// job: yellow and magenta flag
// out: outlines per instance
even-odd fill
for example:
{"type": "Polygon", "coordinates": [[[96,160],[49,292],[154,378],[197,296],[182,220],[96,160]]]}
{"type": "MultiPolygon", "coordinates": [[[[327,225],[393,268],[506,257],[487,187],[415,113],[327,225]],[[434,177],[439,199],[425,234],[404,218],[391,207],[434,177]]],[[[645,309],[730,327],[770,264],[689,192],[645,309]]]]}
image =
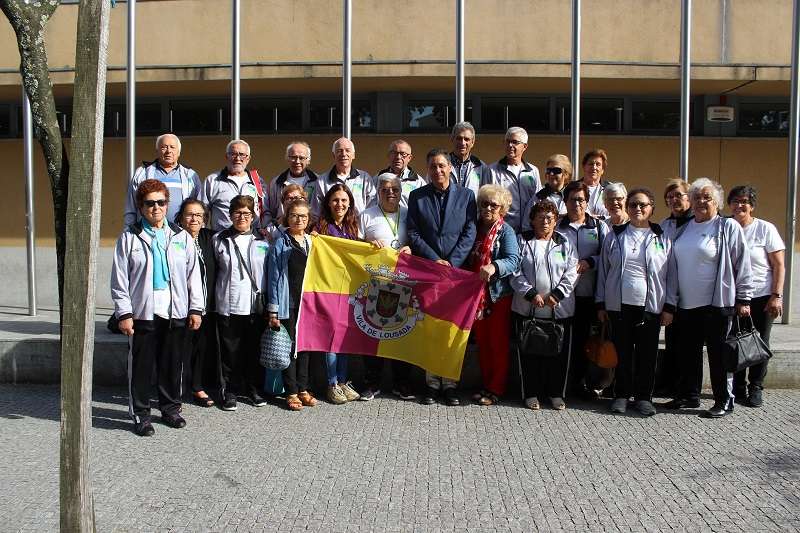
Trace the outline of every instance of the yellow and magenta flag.
{"type": "Polygon", "coordinates": [[[450,267],[408,254],[401,254],[390,248],[377,249],[368,243],[318,235],[314,240],[306,268],[297,329],[297,350],[372,355],[405,361],[444,377],[459,379],[469,333],[484,285],[476,273],[450,267]]]}

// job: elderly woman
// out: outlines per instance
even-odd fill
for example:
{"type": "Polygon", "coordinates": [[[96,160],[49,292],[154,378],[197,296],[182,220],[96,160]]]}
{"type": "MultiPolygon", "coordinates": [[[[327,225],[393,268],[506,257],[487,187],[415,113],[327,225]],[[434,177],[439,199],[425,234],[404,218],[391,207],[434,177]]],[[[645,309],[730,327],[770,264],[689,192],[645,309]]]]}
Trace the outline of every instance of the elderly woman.
{"type": "MultiPolygon", "coordinates": [[[[358,216],[353,195],[349,188],[345,184],[337,183],[330,188],[322,200],[320,216],[316,230],[321,235],[325,235],[347,239],[357,240],[359,236],[358,229],[358,216]]],[[[332,403],[338,405],[359,399],[360,395],[352,387],[347,379],[347,355],[329,352],[325,354],[328,382],[327,399],[332,403]]]]}
{"type": "Polygon", "coordinates": [[[612,412],[625,413],[631,395],[635,401],[635,409],[644,416],[651,416],[657,413],[652,401],[655,379],[662,311],[665,307],[671,242],[659,225],[650,222],[655,202],[653,192],[645,188],[637,188],[628,193],[626,204],[629,223],[613,227],[613,232],[604,242],[598,268],[596,299],[599,319],[604,322],[611,319],[613,340],[620,361],[616,369],[615,397],[610,406],[612,412]]]}
{"type": "Polygon", "coordinates": [[[468,261],[468,269],[479,274],[486,287],[479,304],[473,329],[478,346],[483,388],[473,399],[479,404],[486,406],[497,403],[500,397],[505,394],[509,367],[509,338],[512,294],[510,279],[519,266],[520,258],[519,248],[514,229],[503,221],[511,205],[512,197],[508,190],[498,185],[485,185],[480,188],[477,201],[478,212],[477,236],[468,261]]]}
{"type": "MultiPolygon", "coordinates": [[[[726,198],[734,219],[742,226],[749,253],[751,265],[753,297],[750,308],[753,321],[763,340],[768,344],[773,320],[782,314],[782,294],[785,272],[784,263],[785,245],[775,226],[771,223],[753,216],[753,212],[757,204],[757,192],[755,188],[746,185],[734,187],[726,198]]],[[[737,401],[753,407],[760,407],[763,402],[762,394],[764,377],[767,371],[767,361],[736,373],[734,377],[734,392],[737,401]]]]}
{"type": "Polygon", "coordinates": [[[539,396],[547,396],[554,410],[562,410],[566,408],[564,400],[571,347],[571,327],[574,310],[573,288],[577,278],[577,256],[568,239],[555,231],[559,210],[552,202],[545,200],[535,204],[530,213],[530,223],[533,229],[517,236],[522,261],[510,281],[513,291],[512,309],[518,331],[526,318],[533,317],[548,319],[553,318],[565,327],[561,352],[553,357],[544,357],[539,354],[518,352],[522,390],[525,406],[533,410],[540,409],[539,396]]]}
{"type": "MultiPolygon", "coordinates": [[[[733,315],[749,316],[752,293],[750,259],[743,230],[737,221],[718,215],[724,198],[722,187],[708,178],[699,178],[688,188],[694,218],[679,228],[674,238],[672,262],[677,283],[672,285],[676,291],[677,311],[679,323],[693,325],[681,329],[680,349],[681,359],[681,382],[679,395],[664,406],[671,408],[700,407],[699,397],[702,381],[702,350],[704,343],[707,348],[714,404],[703,416],[713,418],[723,417],[733,411],[733,374],[726,371],[722,355],[722,346],[731,328],[733,315]]],[[[670,322],[669,313],[665,312],[665,322],[670,322]]]]}
{"type": "Polygon", "coordinates": [[[131,338],[128,370],[129,412],[135,425],[135,432],[141,436],[151,436],[155,433],[150,416],[150,382],[155,369],[158,386],[158,400],[162,421],[172,428],[182,428],[187,424],[180,414],[181,407],[181,368],[186,342],[186,327],[195,331],[201,326],[201,317],[204,310],[204,297],[194,240],[188,233],[166,222],[169,192],[165,184],[159,180],[146,179],[138,187],[135,196],[141,219],[126,228],[117,241],[113,262],[111,280],[111,294],[121,332],[131,338]]]}
{"type": "Polygon", "coordinates": [[[203,289],[206,298],[205,311],[200,329],[189,334],[189,349],[185,355],[184,374],[191,386],[193,399],[196,404],[203,407],[212,407],[214,402],[207,393],[206,380],[210,381],[211,389],[216,393],[220,386],[219,369],[220,365],[217,329],[215,294],[216,266],[212,241],[214,233],[205,226],[208,221],[209,211],[200,200],[190,198],[183,201],[176,216],[176,221],[193,239],[195,246],[203,289]]]}
{"type": "MultiPolygon", "coordinates": [[[[399,177],[392,173],[386,172],[377,176],[376,181],[378,205],[372,206],[361,213],[359,217],[359,232],[363,239],[378,248],[392,248],[402,253],[410,253],[406,228],[407,208],[401,205],[402,193],[402,183],[399,177]]],[[[363,360],[365,369],[364,383],[360,395],[360,400],[369,401],[379,394],[382,374],[386,359],[374,356],[365,356],[363,360]]],[[[390,359],[392,379],[392,393],[403,400],[413,400],[417,398],[410,387],[409,378],[412,366],[408,362],[390,359]]]]}
{"type": "MultiPolygon", "coordinates": [[[[285,221],[288,227],[276,240],[269,253],[267,271],[267,307],[270,327],[274,328],[285,327],[293,343],[296,341],[296,328],[304,275],[308,256],[312,245],[312,239],[306,232],[310,218],[310,206],[306,200],[300,199],[291,202],[285,206],[285,221]]],[[[309,352],[298,352],[290,360],[290,366],[283,371],[283,379],[286,396],[287,408],[293,411],[299,411],[306,407],[314,407],[318,402],[308,390],[309,362],[309,352]]]]}
{"type": "MultiPolygon", "coordinates": [[[[545,168],[545,185],[529,200],[529,204],[523,213],[528,213],[534,204],[540,201],[547,200],[556,205],[559,215],[567,212],[564,194],[564,187],[572,180],[572,164],[567,156],[560,154],[553,154],[548,158],[545,168]]],[[[526,222],[522,229],[530,229],[526,222]]]]}
{"type": "Polygon", "coordinates": [[[600,256],[600,250],[609,228],[601,220],[586,212],[590,196],[588,186],[582,181],[572,181],[564,189],[567,212],[557,224],[556,230],[569,240],[579,259],[577,267],[578,278],[573,291],[575,298],[575,311],[572,329],[572,341],[573,349],[570,360],[569,383],[571,392],[577,393],[590,399],[595,399],[598,393],[594,389],[595,385],[585,382],[586,360],[583,349],[596,317],[596,311],[594,299],[596,279],[596,266],[600,256]]]}
{"type": "Polygon", "coordinates": [[[605,187],[603,194],[603,201],[608,213],[605,222],[610,227],[626,223],[629,219],[624,207],[627,195],[627,191],[623,183],[619,182],[610,182],[605,187]]]}
{"type": "Polygon", "coordinates": [[[250,195],[238,195],[231,199],[229,209],[232,226],[216,234],[213,240],[214,252],[217,262],[216,298],[221,359],[222,410],[234,412],[237,408],[237,396],[247,396],[254,407],[265,406],[266,402],[259,392],[262,388],[263,374],[258,361],[260,337],[266,325],[264,305],[264,294],[266,290],[266,260],[269,244],[251,231],[252,220],[255,215],[255,202],[250,195]]]}
{"type": "Polygon", "coordinates": [[[274,228],[270,235],[271,240],[273,241],[279,237],[281,232],[285,231],[287,228],[287,223],[285,219],[286,207],[289,203],[300,199],[307,200],[307,195],[306,191],[300,184],[291,183],[286,185],[281,192],[280,199],[282,207],[279,217],[276,219],[274,228]]]}
{"type": "Polygon", "coordinates": [[[583,156],[581,164],[583,171],[583,176],[581,180],[587,187],[588,193],[588,203],[586,207],[586,211],[593,216],[603,219],[608,213],[603,201],[603,192],[606,186],[609,182],[603,178],[608,162],[607,153],[602,149],[592,149],[583,156]]]}

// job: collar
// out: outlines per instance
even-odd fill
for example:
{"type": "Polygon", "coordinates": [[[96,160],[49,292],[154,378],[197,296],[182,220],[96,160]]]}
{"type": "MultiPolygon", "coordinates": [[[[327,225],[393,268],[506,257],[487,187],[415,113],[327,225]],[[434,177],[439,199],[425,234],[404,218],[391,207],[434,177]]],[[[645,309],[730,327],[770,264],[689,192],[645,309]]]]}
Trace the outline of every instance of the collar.
{"type": "MultiPolygon", "coordinates": [[[[359,170],[351,166],[350,173],[345,179],[345,180],[358,178],[360,175],[359,170]]],[[[328,172],[329,180],[338,179],[338,172],[336,167],[334,164],[328,172]]]]}
{"type": "MultiPolygon", "coordinates": [[[[526,161],[523,158],[520,163],[523,169],[527,171],[528,171],[532,170],[532,166],[526,161]]],[[[505,155],[503,158],[498,161],[498,165],[500,165],[504,170],[508,168],[507,158],[505,155]]]]}
{"type": "MultiPolygon", "coordinates": [[[[416,181],[419,177],[418,173],[417,173],[409,166],[407,166],[403,173],[407,177],[400,177],[401,181],[416,181]]],[[[393,173],[389,167],[383,169],[378,171],[376,175],[377,176],[384,173],[393,173]]]]}
{"type": "MultiPolygon", "coordinates": [[[[476,155],[470,154],[468,160],[472,163],[474,167],[478,167],[484,164],[476,155]]],[[[454,152],[450,152],[449,154],[452,164],[460,165],[464,163],[454,152]]]]}
{"type": "MultiPolygon", "coordinates": [[[[281,188],[286,182],[289,178],[290,172],[288,168],[280,174],[276,179],[276,184],[281,188]]],[[[317,181],[319,176],[310,169],[306,167],[305,174],[308,178],[307,182],[317,181]]]]}
{"type": "MultiPolygon", "coordinates": [[[[599,220],[594,217],[588,213],[586,213],[584,222],[581,227],[592,228],[596,228],[599,224],[599,220]]],[[[563,215],[558,224],[559,229],[565,229],[569,228],[571,223],[567,215],[563,215]]]]}
{"type": "MultiPolygon", "coordinates": [[[[624,223],[624,224],[612,226],[615,235],[619,235],[623,233],[627,229],[630,224],[630,220],[624,223]]],[[[663,234],[663,230],[660,225],[649,221],[649,227],[652,232],[657,236],[661,236],[663,234]]]]}
{"type": "MultiPolygon", "coordinates": [[[[565,237],[557,231],[553,231],[551,239],[556,245],[560,245],[567,241],[565,237]]],[[[533,229],[527,230],[521,233],[522,237],[527,241],[535,239],[535,233],[533,229]]]]}
{"type": "Polygon", "coordinates": [[[556,191],[551,188],[549,183],[546,183],[543,188],[536,193],[536,197],[541,200],[547,199],[550,195],[555,194],[561,196],[563,199],[563,191],[556,191]]]}

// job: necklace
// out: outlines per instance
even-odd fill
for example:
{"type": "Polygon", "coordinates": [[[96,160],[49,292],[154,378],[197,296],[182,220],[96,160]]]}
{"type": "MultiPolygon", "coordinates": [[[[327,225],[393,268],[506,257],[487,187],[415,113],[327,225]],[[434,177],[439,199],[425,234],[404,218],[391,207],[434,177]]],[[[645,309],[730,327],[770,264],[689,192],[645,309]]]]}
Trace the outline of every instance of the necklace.
{"type": "Polygon", "coordinates": [[[647,232],[632,232],[631,239],[633,240],[632,253],[636,254],[638,248],[643,242],[647,236],[647,232]]]}

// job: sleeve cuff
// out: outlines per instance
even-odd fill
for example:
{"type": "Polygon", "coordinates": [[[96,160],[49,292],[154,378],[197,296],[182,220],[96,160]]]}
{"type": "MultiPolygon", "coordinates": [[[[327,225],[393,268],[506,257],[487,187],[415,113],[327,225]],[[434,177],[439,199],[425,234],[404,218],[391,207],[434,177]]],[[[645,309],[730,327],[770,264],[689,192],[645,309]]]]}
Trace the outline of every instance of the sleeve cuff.
{"type": "Polygon", "coordinates": [[[201,310],[191,309],[188,314],[190,315],[194,315],[201,316],[202,318],[202,314],[203,314],[201,310]]]}
{"type": "Polygon", "coordinates": [[[667,304],[665,303],[662,309],[663,312],[667,312],[671,314],[675,314],[676,310],[676,306],[671,304],[667,304]]]}
{"type": "Polygon", "coordinates": [[[277,313],[278,311],[278,305],[274,304],[268,304],[267,307],[267,311],[271,313],[277,313]]]}
{"type": "Polygon", "coordinates": [[[133,318],[133,317],[132,313],[126,313],[119,316],[117,317],[118,321],[127,320],[125,319],[133,318]]]}
{"type": "Polygon", "coordinates": [[[735,303],[738,305],[745,305],[749,306],[751,304],[751,300],[749,298],[747,299],[736,299],[735,303]]]}
{"type": "Polygon", "coordinates": [[[584,258],[593,270],[595,267],[595,261],[594,257],[589,256],[589,257],[584,258]]]}
{"type": "Polygon", "coordinates": [[[553,295],[559,302],[563,300],[564,299],[564,295],[562,291],[560,289],[556,288],[551,291],[551,295],[553,295]]]}
{"type": "Polygon", "coordinates": [[[599,311],[600,310],[605,310],[605,302],[603,301],[599,301],[595,302],[595,309],[599,311]]]}
{"type": "Polygon", "coordinates": [[[529,289],[525,294],[524,298],[528,301],[533,301],[537,293],[536,293],[535,289],[529,289]]]}

